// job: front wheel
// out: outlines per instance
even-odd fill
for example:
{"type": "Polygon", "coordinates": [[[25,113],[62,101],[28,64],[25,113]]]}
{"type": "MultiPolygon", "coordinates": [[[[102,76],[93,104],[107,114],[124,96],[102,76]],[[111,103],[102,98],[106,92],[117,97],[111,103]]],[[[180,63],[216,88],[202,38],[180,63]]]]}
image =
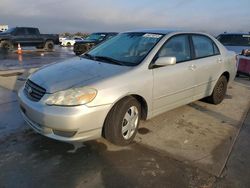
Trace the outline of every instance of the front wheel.
{"type": "Polygon", "coordinates": [[[137,132],[140,121],[141,113],[141,106],[140,104],[135,98],[131,97],[127,97],[116,103],[109,113],[105,121],[104,126],[104,137],[108,140],[114,144],[119,145],[126,145],[130,144],[133,140],[137,132]]]}
{"type": "Polygon", "coordinates": [[[225,76],[221,76],[217,82],[214,88],[212,95],[206,98],[206,99],[209,103],[216,104],[220,104],[223,100],[225,96],[227,90],[227,86],[228,82],[226,77],[225,76]]]}

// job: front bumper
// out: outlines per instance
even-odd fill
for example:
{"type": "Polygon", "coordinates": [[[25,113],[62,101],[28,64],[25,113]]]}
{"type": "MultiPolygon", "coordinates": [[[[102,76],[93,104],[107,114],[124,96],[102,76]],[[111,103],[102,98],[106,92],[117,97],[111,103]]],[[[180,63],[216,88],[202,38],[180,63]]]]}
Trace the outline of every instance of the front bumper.
{"type": "Polygon", "coordinates": [[[72,107],[50,106],[43,103],[42,99],[38,102],[34,102],[27,98],[22,89],[18,93],[18,97],[21,110],[23,116],[25,121],[37,132],[43,135],[57,140],[64,141],[85,141],[95,139],[101,137],[103,124],[106,117],[111,107],[110,105],[99,106],[95,107],[88,107],[84,105],[80,106],[72,107]]]}

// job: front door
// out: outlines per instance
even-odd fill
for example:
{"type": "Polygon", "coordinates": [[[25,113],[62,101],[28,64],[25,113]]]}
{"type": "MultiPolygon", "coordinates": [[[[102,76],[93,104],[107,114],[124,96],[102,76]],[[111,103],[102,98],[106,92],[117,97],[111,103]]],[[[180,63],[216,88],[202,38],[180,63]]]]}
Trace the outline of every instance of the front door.
{"type": "Polygon", "coordinates": [[[195,87],[194,82],[196,69],[195,71],[194,66],[192,59],[190,44],[188,35],[177,35],[170,38],[162,47],[159,51],[154,59],[156,59],[159,57],[176,57],[176,61],[177,61],[175,65],[170,65],[163,67],[158,67],[153,69],[154,86],[153,87],[153,115],[159,114],[163,112],[188,103],[192,101],[194,93],[195,87]]]}

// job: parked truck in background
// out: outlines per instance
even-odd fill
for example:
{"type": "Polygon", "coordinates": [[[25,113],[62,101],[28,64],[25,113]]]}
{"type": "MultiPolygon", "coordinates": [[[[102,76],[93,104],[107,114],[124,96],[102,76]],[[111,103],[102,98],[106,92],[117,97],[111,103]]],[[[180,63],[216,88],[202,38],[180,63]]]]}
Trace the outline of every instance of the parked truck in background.
{"type": "Polygon", "coordinates": [[[13,50],[19,44],[22,46],[34,46],[38,49],[51,50],[53,50],[55,44],[59,44],[59,35],[55,34],[40,34],[40,32],[38,28],[26,27],[15,27],[13,28],[7,30],[7,31],[0,33],[0,47],[9,51],[13,50]]]}

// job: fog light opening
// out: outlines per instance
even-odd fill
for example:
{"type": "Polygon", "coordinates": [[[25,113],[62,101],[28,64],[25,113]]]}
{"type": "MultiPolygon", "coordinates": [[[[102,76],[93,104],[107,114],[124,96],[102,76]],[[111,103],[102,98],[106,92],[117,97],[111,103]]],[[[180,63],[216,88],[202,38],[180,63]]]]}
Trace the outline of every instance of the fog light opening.
{"type": "Polygon", "coordinates": [[[53,130],[53,133],[56,135],[64,137],[73,137],[76,133],[76,131],[65,131],[53,130]]]}

